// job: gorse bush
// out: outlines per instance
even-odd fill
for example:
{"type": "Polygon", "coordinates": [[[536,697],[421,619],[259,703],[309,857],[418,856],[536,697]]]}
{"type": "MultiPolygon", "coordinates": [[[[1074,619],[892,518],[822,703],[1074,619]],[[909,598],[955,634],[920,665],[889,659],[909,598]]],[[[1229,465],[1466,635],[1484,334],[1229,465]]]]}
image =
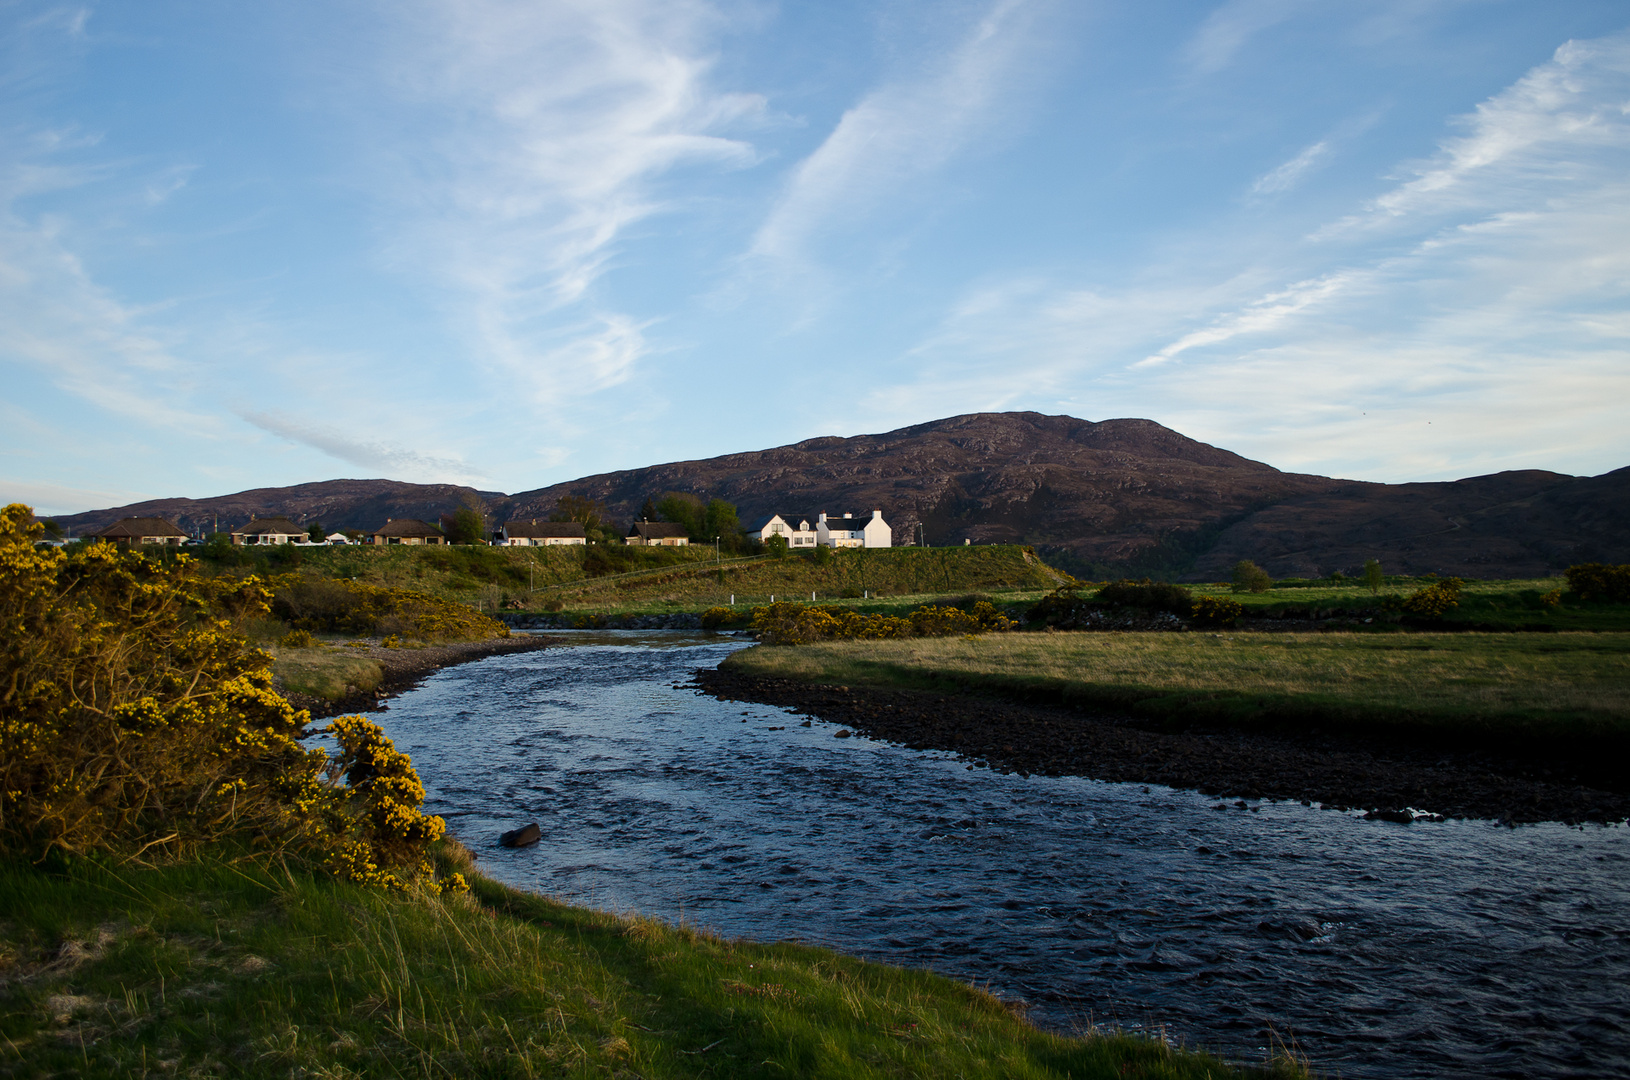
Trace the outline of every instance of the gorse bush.
{"type": "Polygon", "coordinates": [[[1402,608],[1406,613],[1423,618],[1440,618],[1450,610],[1458,606],[1462,581],[1457,578],[1447,578],[1418,590],[1402,602],[1402,608]]]}
{"type": "Polygon", "coordinates": [[[237,626],[266,614],[270,594],[256,578],[233,581],[205,578],[185,555],[162,560],[99,542],[70,553],[34,550],[30,508],[15,503],[0,512],[0,800],[0,854],[35,859],[108,850],[129,857],[186,854],[208,843],[233,842],[261,855],[321,866],[366,883],[404,886],[425,876],[423,848],[444,826],[419,812],[418,778],[377,727],[359,717],[336,721],[340,755],[301,746],[310,718],[272,690],[268,654],[252,647],[237,626]]]}
{"type": "Polygon", "coordinates": [[[1164,611],[1183,616],[1189,615],[1193,605],[1191,594],[1180,586],[1170,583],[1159,583],[1144,579],[1140,581],[1124,580],[1108,584],[1099,590],[1095,598],[1100,603],[1115,607],[1131,607],[1153,611],[1164,611]]]}
{"type": "Polygon", "coordinates": [[[1588,563],[1571,566],[1564,572],[1570,588],[1580,599],[1587,601],[1630,602],[1630,564],[1614,565],[1588,563]]]}
{"type": "Polygon", "coordinates": [[[703,629],[714,630],[735,618],[735,611],[731,608],[723,606],[715,606],[707,609],[701,614],[700,619],[703,629]]]}
{"type": "Polygon", "coordinates": [[[445,641],[476,640],[509,636],[507,625],[460,604],[410,590],[321,577],[290,574],[272,580],[271,613],[299,630],[402,636],[445,641]]]}
{"type": "Polygon", "coordinates": [[[825,640],[857,639],[876,640],[973,634],[1011,630],[1017,623],[998,612],[990,603],[981,601],[967,611],[957,607],[928,605],[914,610],[906,617],[860,613],[834,606],[820,607],[794,602],[781,602],[753,609],[752,627],[762,641],[774,645],[800,645],[825,640]]]}
{"type": "Polygon", "coordinates": [[[1243,606],[1239,601],[1220,597],[1203,597],[1193,605],[1191,618],[1195,624],[1210,627],[1232,626],[1244,612],[1243,606]]]}

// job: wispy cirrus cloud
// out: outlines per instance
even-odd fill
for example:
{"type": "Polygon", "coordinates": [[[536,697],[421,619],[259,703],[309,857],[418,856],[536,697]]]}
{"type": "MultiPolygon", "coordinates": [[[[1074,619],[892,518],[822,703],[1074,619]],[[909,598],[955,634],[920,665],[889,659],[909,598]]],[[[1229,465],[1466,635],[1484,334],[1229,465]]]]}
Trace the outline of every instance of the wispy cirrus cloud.
{"type": "Polygon", "coordinates": [[[989,7],[952,50],[915,76],[879,87],[845,112],[829,136],[793,172],[783,192],[754,238],[750,255],[777,260],[800,260],[811,237],[835,221],[851,223],[914,179],[940,169],[990,122],[1003,90],[1027,51],[1034,19],[1042,5],[1032,0],[1000,0],[989,7]]]}
{"type": "Polygon", "coordinates": [[[1266,173],[1252,185],[1251,194],[1257,196],[1274,196],[1289,190],[1296,186],[1305,175],[1322,166],[1331,155],[1331,148],[1328,140],[1319,140],[1306,148],[1292,158],[1266,173]]]}
{"type": "Polygon", "coordinates": [[[359,437],[278,413],[245,409],[237,413],[241,418],[258,429],[282,439],[316,450],[346,463],[396,476],[409,476],[421,482],[464,482],[481,477],[458,458],[426,455],[400,446],[359,437]]]}
{"type": "Polygon", "coordinates": [[[1183,58],[1198,75],[1211,74],[1228,66],[1251,38],[1291,18],[1305,7],[1296,0],[1230,0],[1208,16],[1183,50],[1183,58]]]}
{"type": "Polygon", "coordinates": [[[537,400],[555,402],[627,379],[644,349],[636,318],[614,310],[593,292],[632,226],[681,205],[662,191],[665,176],[685,167],[736,169],[755,163],[757,152],[739,133],[763,123],[763,98],[714,88],[709,38],[718,28],[718,13],[695,0],[568,0],[541,6],[490,0],[423,0],[391,10],[398,27],[383,62],[398,99],[411,109],[411,126],[400,131],[387,164],[395,175],[392,260],[403,269],[429,267],[435,281],[453,288],[452,316],[468,330],[480,356],[520,378],[537,400]],[[561,342],[573,326],[586,328],[580,341],[561,342]]]}

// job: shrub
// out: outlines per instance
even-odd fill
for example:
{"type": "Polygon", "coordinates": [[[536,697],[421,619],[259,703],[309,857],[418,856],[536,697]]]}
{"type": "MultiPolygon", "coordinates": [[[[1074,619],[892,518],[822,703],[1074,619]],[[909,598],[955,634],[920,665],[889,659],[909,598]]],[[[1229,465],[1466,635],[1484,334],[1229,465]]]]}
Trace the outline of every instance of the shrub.
{"type": "Polygon", "coordinates": [[[357,716],[336,722],[341,747],[337,759],[301,745],[310,718],[271,689],[270,659],[235,628],[266,613],[270,594],[257,579],[205,579],[185,554],[159,559],[96,542],[72,553],[34,551],[30,508],[15,503],[0,512],[0,721],[0,855],[44,858],[102,850],[137,858],[161,851],[179,855],[207,843],[231,841],[263,854],[324,866],[367,884],[405,886],[428,874],[423,847],[441,834],[442,822],[417,810],[423,794],[409,760],[394,750],[377,727],[357,716]]]}
{"type": "Polygon", "coordinates": [[[1563,590],[1559,588],[1548,591],[1539,597],[1539,603],[1546,608],[1555,608],[1560,604],[1563,594],[1563,590]]]}
{"type": "Polygon", "coordinates": [[[1243,613],[1243,605],[1233,599],[1214,597],[1203,597],[1193,605],[1192,618],[1197,625],[1215,627],[1232,626],[1243,613]]]}
{"type": "Polygon", "coordinates": [[[1373,595],[1377,595],[1384,582],[1384,578],[1381,564],[1377,559],[1371,558],[1364,563],[1363,568],[1365,585],[1369,588],[1373,595]]]}
{"type": "Polygon", "coordinates": [[[1596,563],[1571,565],[1565,573],[1571,591],[1585,601],[1630,602],[1630,564],[1612,565],[1596,563]]]}
{"type": "Polygon", "coordinates": [[[1273,583],[1270,575],[1251,560],[1240,560],[1233,568],[1231,579],[1233,591],[1238,592],[1262,593],[1271,588],[1273,583]]]}
{"type": "Polygon", "coordinates": [[[709,630],[714,630],[728,622],[735,616],[735,612],[730,608],[722,606],[713,606],[703,612],[700,618],[702,627],[709,630]]]}
{"type": "Polygon", "coordinates": [[[1186,589],[1171,583],[1157,583],[1144,578],[1140,581],[1123,580],[1106,585],[1100,589],[1095,598],[1099,603],[1117,607],[1132,607],[1153,611],[1165,611],[1184,616],[1189,616],[1193,604],[1192,597],[1186,589]]]}
{"type": "Polygon", "coordinates": [[[363,634],[404,635],[433,640],[479,640],[509,635],[508,626],[467,606],[416,591],[327,578],[289,574],[274,579],[271,611],[296,629],[363,634]]]}
{"type": "Polygon", "coordinates": [[[317,640],[308,630],[298,629],[284,634],[279,640],[278,644],[283,648],[298,649],[306,649],[315,648],[318,644],[317,640]]]}
{"type": "Polygon", "coordinates": [[[1434,584],[1420,589],[1404,600],[1401,606],[1406,613],[1425,618],[1440,618],[1450,610],[1458,606],[1461,580],[1457,578],[1446,578],[1434,584]]]}
{"type": "Polygon", "coordinates": [[[1010,630],[1017,625],[986,602],[976,603],[972,611],[929,605],[917,609],[904,618],[880,614],[864,614],[837,607],[817,607],[795,602],[781,602],[753,609],[752,626],[764,643],[775,645],[799,645],[821,640],[846,639],[877,640],[929,636],[972,635],[1010,630]]]}

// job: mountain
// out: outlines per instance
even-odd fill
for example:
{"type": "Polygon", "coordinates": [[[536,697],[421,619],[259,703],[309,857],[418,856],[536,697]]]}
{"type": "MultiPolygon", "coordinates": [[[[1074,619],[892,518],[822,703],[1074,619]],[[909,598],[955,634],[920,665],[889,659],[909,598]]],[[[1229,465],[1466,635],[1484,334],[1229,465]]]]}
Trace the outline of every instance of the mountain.
{"type": "Polygon", "coordinates": [[[513,495],[448,485],[415,485],[382,480],[344,480],[246,492],[214,499],[161,500],[57,519],[76,535],[136,514],[164,516],[191,531],[240,524],[251,516],[281,514],[334,527],[373,529],[389,517],[435,518],[462,505],[478,505],[492,521],[547,518],[565,493],[602,501],[612,522],[631,521],[647,499],[678,491],[735,503],[744,522],[766,515],[884,511],[898,543],[910,541],[920,524],[931,545],[1017,541],[1034,545],[1053,563],[1083,575],[1149,574],[1218,580],[1238,558],[1252,558],[1278,577],[1355,572],[1367,558],[1379,558],[1389,573],[1437,572],[1470,577],[1538,576],[1586,559],[1630,563],[1630,468],[1589,479],[1539,471],[1509,472],[1444,483],[1385,485],[1286,472],[1194,440],[1146,419],[1090,421],[1032,413],[984,413],[959,416],[876,435],[809,439],[789,446],[601,474],[513,495]]]}

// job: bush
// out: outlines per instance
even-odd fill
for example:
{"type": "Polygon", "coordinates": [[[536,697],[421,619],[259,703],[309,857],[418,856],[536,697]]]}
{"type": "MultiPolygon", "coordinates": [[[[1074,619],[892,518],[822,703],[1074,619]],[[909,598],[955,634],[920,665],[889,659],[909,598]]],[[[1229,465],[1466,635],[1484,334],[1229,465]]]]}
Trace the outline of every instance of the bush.
{"type": "Polygon", "coordinates": [[[1630,564],[1614,565],[1587,563],[1571,566],[1564,572],[1571,591],[1584,601],[1630,602],[1630,564]]]}
{"type": "Polygon", "coordinates": [[[1272,587],[1273,582],[1271,576],[1251,560],[1242,560],[1234,565],[1231,577],[1233,592],[1263,593],[1272,587]]]}
{"type": "Polygon", "coordinates": [[[1419,617],[1433,619],[1440,618],[1450,610],[1458,606],[1460,589],[1463,583],[1459,578],[1447,578],[1417,591],[1403,601],[1402,608],[1406,613],[1419,617]]]}
{"type": "Polygon", "coordinates": [[[357,716],[335,722],[341,749],[336,758],[302,745],[310,718],[272,690],[269,655],[253,647],[236,627],[266,614],[270,594],[255,577],[230,582],[202,577],[185,554],[159,559],[96,542],[71,553],[34,551],[30,508],[16,503],[0,511],[0,739],[0,855],[40,860],[101,850],[132,858],[184,854],[208,843],[228,841],[262,855],[322,866],[366,884],[404,887],[430,873],[423,849],[445,826],[417,809],[424,794],[408,758],[396,753],[378,727],[357,716]]]}
{"type": "Polygon", "coordinates": [[[476,640],[509,636],[507,625],[463,605],[411,590],[312,576],[284,575],[273,581],[272,612],[296,629],[374,635],[403,635],[436,640],[476,640]]]}
{"type": "Polygon", "coordinates": [[[1123,580],[1106,585],[1100,589],[1095,598],[1099,603],[1117,607],[1133,607],[1145,610],[1170,612],[1185,617],[1191,613],[1193,603],[1191,595],[1186,589],[1172,583],[1157,583],[1144,578],[1140,581],[1123,580]]]}
{"type": "Polygon", "coordinates": [[[1374,595],[1378,595],[1380,588],[1385,583],[1381,565],[1377,559],[1372,558],[1365,561],[1363,568],[1365,584],[1374,595]]]}
{"type": "Polygon", "coordinates": [[[709,608],[702,613],[700,620],[703,628],[709,630],[715,630],[735,617],[735,613],[732,608],[721,606],[715,606],[709,608]]]}
{"type": "Polygon", "coordinates": [[[1243,605],[1229,598],[1203,597],[1193,605],[1192,618],[1197,625],[1212,627],[1232,626],[1243,613],[1243,605]]]}
{"type": "Polygon", "coordinates": [[[795,602],[781,602],[753,609],[752,626],[763,642],[774,645],[799,645],[821,640],[850,639],[877,640],[928,636],[973,635],[1010,630],[1016,625],[987,602],[975,603],[973,610],[927,605],[917,609],[904,618],[880,614],[864,614],[837,607],[817,607],[795,602]]]}
{"type": "Polygon", "coordinates": [[[298,629],[289,632],[281,637],[278,643],[280,647],[292,649],[308,649],[317,647],[318,641],[308,630],[298,629]]]}

